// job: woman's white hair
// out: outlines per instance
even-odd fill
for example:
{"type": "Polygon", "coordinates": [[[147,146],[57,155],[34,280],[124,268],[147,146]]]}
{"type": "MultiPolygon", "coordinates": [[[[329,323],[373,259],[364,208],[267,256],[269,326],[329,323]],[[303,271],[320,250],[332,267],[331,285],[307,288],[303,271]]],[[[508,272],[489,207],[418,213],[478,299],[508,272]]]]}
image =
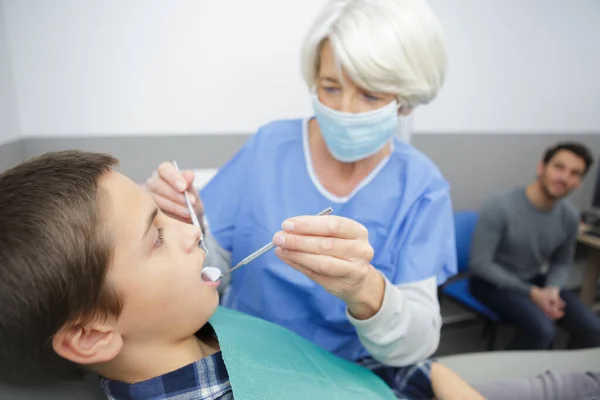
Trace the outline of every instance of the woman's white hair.
{"type": "Polygon", "coordinates": [[[321,49],[326,40],[330,41],[337,60],[353,82],[366,90],[378,93],[394,94],[402,104],[412,107],[429,102],[435,98],[443,83],[447,67],[447,61],[441,26],[435,15],[424,0],[331,0],[315,20],[304,41],[301,57],[303,76],[310,89],[314,88],[318,74],[321,49]]]}

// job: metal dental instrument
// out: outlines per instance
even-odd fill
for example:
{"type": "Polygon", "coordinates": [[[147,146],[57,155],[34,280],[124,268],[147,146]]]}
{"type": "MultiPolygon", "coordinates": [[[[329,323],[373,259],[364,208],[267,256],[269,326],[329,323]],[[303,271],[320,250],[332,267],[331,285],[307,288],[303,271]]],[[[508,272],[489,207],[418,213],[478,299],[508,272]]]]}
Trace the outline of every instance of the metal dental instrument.
{"type": "MultiPolygon", "coordinates": [[[[245,258],[241,261],[235,266],[222,274],[224,275],[230,273],[236,269],[245,265],[256,259],[275,247],[277,246],[272,242],[271,242],[256,251],[245,258]]],[[[334,210],[330,207],[329,207],[317,214],[317,216],[321,216],[329,214],[334,210]]]]}
{"type": "MultiPolygon", "coordinates": [[[[234,270],[247,264],[256,259],[275,247],[275,243],[271,242],[264,246],[242,260],[234,267],[223,273],[217,267],[204,267],[202,275],[208,277],[212,282],[217,281],[221,277],[232,272],[234,270]]],[[[191,201],[188,192],[184,192],[186,204],[192,220],[193,226],[200,227],[199,221],[191,203],[191,201]]],[[[334,210],[330,207],[329,207],[317,214],[317,216],[321,216],[329,214],[334,210]]],[[[208,254],[208,250],[205,245],[204,241],[202,236],[200,243],[207,256],[208,254]]],[[[173,160],[173,164],[178,172],[180,171],[177,162],[173,160]]]]}
{"type": "MultiPolygon", "coordinates": [[[[201,228],[198,218],[194,209],[191,202],[189,195],[187,191],[185,191],[184,194],[187,207],[190,214],[193,225],[199,228],[201,228]]],[[[206,256],[207,254],[208,256],[208,250],[204,242],[204,239],[203,234],[200,240],[200,245],[204,251],[206,256]]],[[[178,172],[180,172],[180,170],[176,161],[173,161],[173,164],[178,172]]]]}

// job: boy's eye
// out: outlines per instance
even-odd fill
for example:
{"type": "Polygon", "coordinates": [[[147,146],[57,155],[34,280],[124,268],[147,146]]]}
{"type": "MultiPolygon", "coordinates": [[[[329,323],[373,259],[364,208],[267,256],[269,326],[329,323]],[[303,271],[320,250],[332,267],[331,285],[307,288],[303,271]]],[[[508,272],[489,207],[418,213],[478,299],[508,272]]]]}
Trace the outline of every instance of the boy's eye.
{"type": "Polygon", "coordinates": [[[323,87],[322,89],[326,92],[330,93],[334,93],[338,91],[339,89],[340,88],[332,87],[323,87]]]}
{"type": "Polygon", "coordinates": [[[157,227],[158,233],[158,237],[156,241],[155,242],[153,247],[156,248],[160,247],[163,244],[164,240],[164,228],[160,227],[158,229],[157,227]]]}

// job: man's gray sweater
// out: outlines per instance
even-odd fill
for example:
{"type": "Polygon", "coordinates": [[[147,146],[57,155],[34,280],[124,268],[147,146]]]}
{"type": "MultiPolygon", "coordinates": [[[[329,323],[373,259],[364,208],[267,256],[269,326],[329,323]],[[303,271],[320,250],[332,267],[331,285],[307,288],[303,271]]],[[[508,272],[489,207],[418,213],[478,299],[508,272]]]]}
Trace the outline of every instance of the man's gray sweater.
{"type": "Polygon", "coordinates": [[[546,286],[563,287],[568,277],[568,270],[571,265],[578,231],[579,219],[578,210],[564,200],[557,202],[551,210],[540,210],[531,203],[525,193],[525,188],[519,188],[492,198],[482,207],[472,243],[470,262],[470,267],[473,274],[501,288],[518,290],[528,294],[532,285],[526,281],[542,273],[542,266],[547,264],[549,268],[546,280],[546,286]]]}

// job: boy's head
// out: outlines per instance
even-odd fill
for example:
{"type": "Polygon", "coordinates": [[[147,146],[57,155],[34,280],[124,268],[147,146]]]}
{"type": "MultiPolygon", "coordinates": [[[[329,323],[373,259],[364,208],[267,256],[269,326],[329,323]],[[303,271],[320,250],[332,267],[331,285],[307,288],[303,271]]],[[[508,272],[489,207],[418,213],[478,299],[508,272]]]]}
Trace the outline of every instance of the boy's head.
{"type": "Polygon", "coordinates": [[[100,372],[116,363],[129,363],[141,353],[167,342],[176,342],[191,336],[204,325],[218,304],[217,286],[201,281],[204,253],[198,246],[201,233],[198,228],[169,218],[159,211],[149,194],[123,175],[113,170],[117,160],[107,155],[85,152],[65,151],[47,154],[23,163],[0,175],[0,379],[29,384],[50,380],[75,378],[81,375],[81,365],[100,372]]]}

